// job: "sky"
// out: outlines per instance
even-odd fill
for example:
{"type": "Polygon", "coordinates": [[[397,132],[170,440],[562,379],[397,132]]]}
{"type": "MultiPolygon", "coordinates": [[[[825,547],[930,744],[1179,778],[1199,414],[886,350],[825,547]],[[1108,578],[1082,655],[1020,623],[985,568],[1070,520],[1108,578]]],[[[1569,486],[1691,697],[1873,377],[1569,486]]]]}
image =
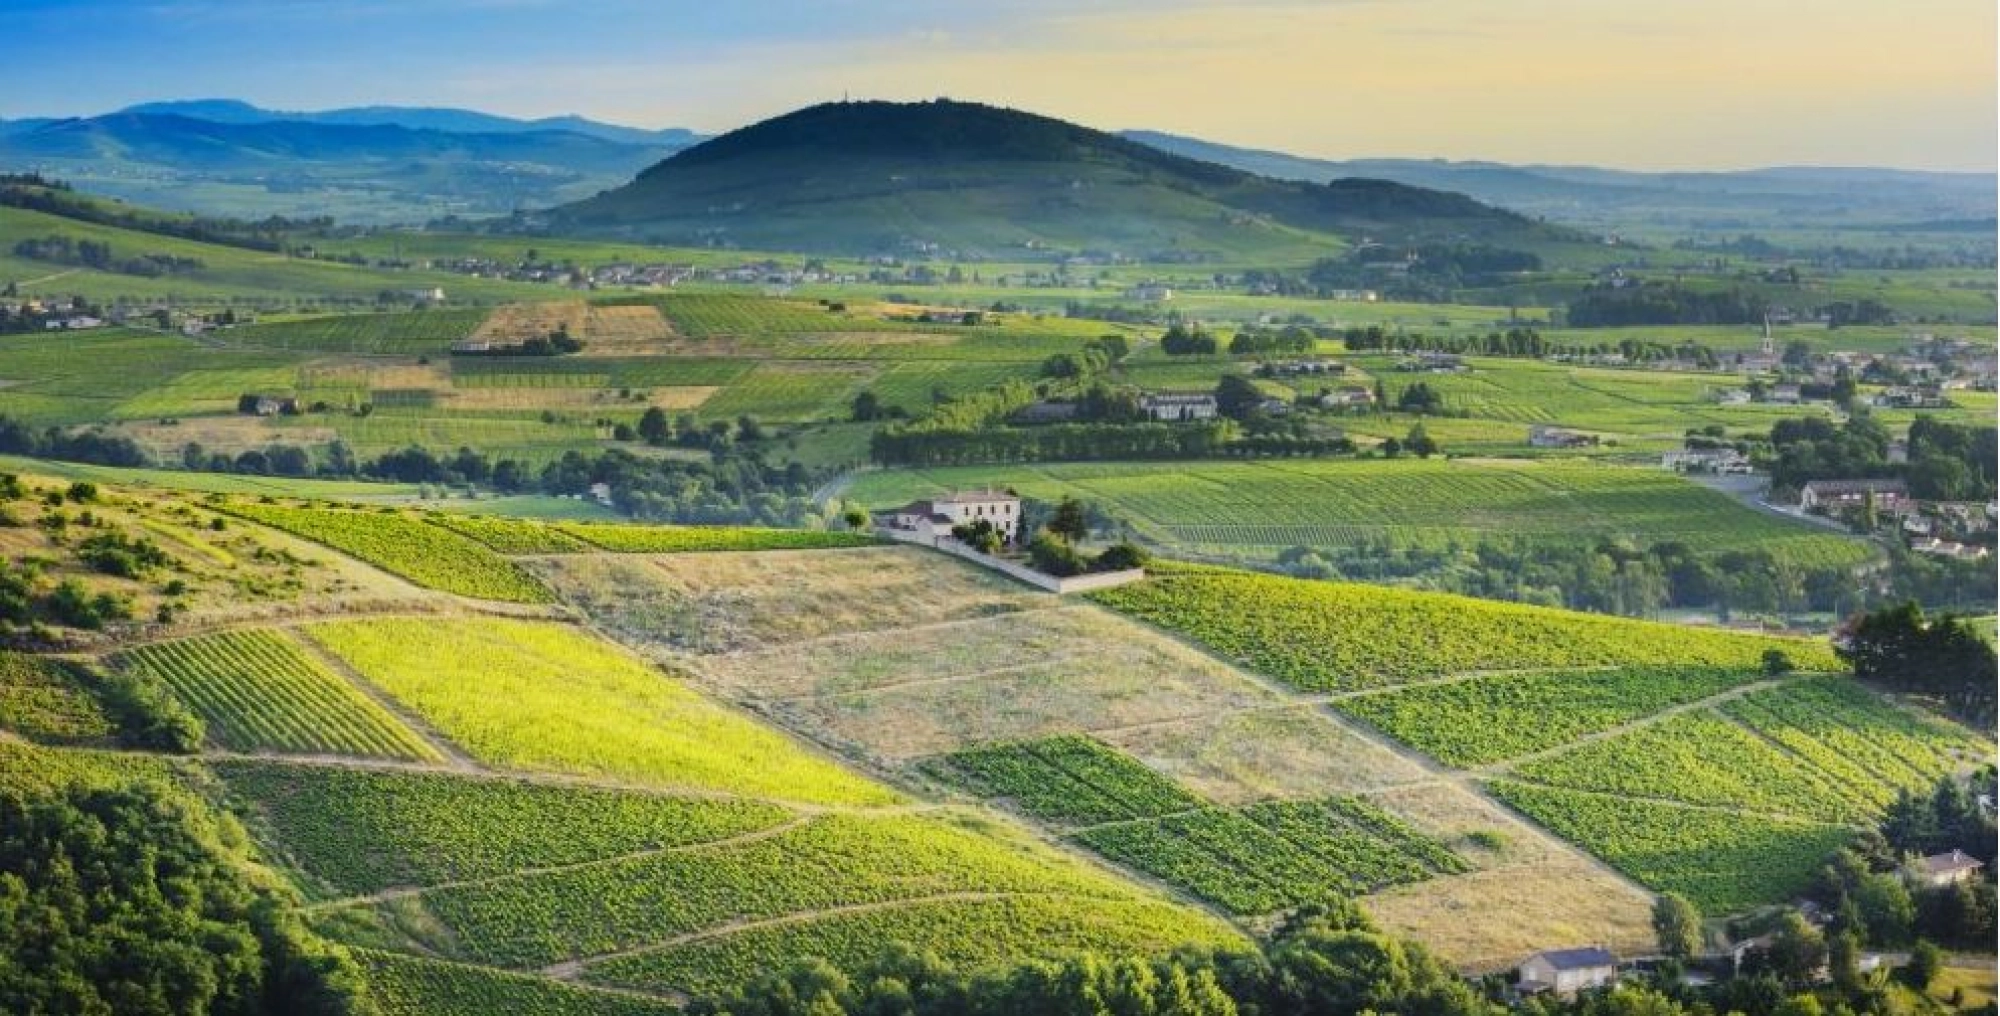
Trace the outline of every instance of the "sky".
{"type": "Polygon", "coordinates": [[[719,132],[821,100],[959,98],[1021,108],[1106,129],[1147,128],[1324,158],[1417,157],[1679,169],[1828,165],[1993,171],[2000,142],[1994,0],[1006,0],[0,0],[0,117],[92,114],[151,99],[229,97],[283,110],[378,104],[462,106],[523,117],[575,113],[610,122],[719,132]]]}

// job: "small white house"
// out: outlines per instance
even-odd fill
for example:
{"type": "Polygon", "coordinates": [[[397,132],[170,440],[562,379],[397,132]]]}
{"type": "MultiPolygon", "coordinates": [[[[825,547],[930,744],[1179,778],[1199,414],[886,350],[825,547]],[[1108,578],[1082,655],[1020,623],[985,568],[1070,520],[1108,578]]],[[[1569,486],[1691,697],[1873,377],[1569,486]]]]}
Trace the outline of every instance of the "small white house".
{"type": "Polygon", "coordinates": [[[1142,396],[1141,408],[1156,420],[1167,422],[1178,422],[1214,419],[1219,411],[1215,397],[1210,394],[1163,394],[1142,396]]]}
{"type": "Polygon", "coordinates": [[[955,527],[983,520],[991,523],[1009,545],[1016,543],[1019,535],[1021,507],[1020,498],[1003,491],[986,490],[954,493],[933,499],[916,501],[885,516],[882,524],[889,528],[911,534],[930,542],[949,537],[955,527]]]}
{"type": "Polygon", "coordinates": [[[1617,957],[1600,945],[1580,948],[1544,951],[1533,955],[1519,965],[1519,991],[1523,994],[1549,992],[1566,998],[1582,991],[1611,984],[1617,979],[1617,957]]]}
{"type": "Polygon", "coordinates": [[[1697,473],[1709,473],[1721,475],[1736,474],[1746,474],[1753,471],[1749,460],[1735,449],[1689,449],[1662,453],[1662,467],[1676,472],[1697,473]]]}
{"type": "Polygon", "coordinates": [[[1917,865],[1918,870],[1930,886],[1944,886],[1971,880],[1984,863],[1955,848],[1948,853],[1921,858],[1917,865]]]}

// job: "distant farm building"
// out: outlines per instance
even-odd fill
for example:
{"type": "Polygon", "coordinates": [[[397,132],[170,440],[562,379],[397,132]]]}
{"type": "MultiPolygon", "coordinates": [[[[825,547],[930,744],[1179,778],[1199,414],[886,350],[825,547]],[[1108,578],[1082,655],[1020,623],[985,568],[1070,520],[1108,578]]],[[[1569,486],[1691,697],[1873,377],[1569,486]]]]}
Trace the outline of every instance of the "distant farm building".
{"type": "Polygon", "coordinates": [[[1323,408],[1344,408],[1371,407],[1376,403],[1374,393],[1365,386],[1344,386],[1339,389],[1322,394],[1318,399],[1323,408]]]}
{"type": "Polygon", "coordinates": [[[1126,294],[1127,298],[1148,302],[1165,302],[1173,299],[1173,290],[1164,284],[1154,283],[1143,283],[1127,289],[1126,294]]]}
{"type": "Polygon", "coordinates": [[[1542,448],[1574,448],[1595,446],[1599,444],[1599,437],[1561,428],[1542,425],[1530,426],[1528,440],[1531,447],[1542,448]]]}
{"type": "Polygon", "coordinates": [[[932,499],[915,501],[882,517],[879,522],[882,526],[932,542],[949,537],[955,527],[984,520],[991,523],[1008,544],[1016,543],[1019,534],[1021,503],[1017,496],[1003,491],[985,490],[955,493],[932,499]]]}
{"type": "Polygon", "coordinates": [[[1219,411],[1215,397],[1210,394],[1161,394],[1142,396],[1141,408],[1155,420],[1166,422],[1183,422],[1214,419],[1219,411]]]}
{"type": "Polygon", "coordinates": [[[1573,996],[1579,992],[1613,983],[1617,977],[1617,957],[1600,945],[1581,948],[1543,951],[1532,956],[1518,966],[1519,981],[1518,990],[1523,994],[1551,993],[1564,997],[1573,996]]]}
{"type": "Polygon", "coordinates": [[[1662,453],[1662,467],[1676,472],[1724,475],[1735,474],[1746,474],[1752,471],[1750,461],[1736,449],[1689,449],[1662,453]]]}

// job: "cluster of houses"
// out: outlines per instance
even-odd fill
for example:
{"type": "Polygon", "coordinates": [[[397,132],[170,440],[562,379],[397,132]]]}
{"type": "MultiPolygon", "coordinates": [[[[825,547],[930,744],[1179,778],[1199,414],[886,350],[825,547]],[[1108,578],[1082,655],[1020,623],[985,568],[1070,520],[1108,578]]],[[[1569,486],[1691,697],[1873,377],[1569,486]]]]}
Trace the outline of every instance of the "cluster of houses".
{"type": "Polygon", "coordinates": [[[1420,351],[1403,358],[1396,366],[1396,370],[1404,372],[1444,373],[1458,373],[1470,371],[1463,356],[1457,354],[1428,351],[1420,351]]]}
{"type": "MultiPolygon", "coordinates": [[[[1623,960],[1601,944],[1580,947],[1547,950],[1533,954],[1517,965],[1515,991],[1522,996],[1547,994],[1565,998],[1618,983],[1624,971],[1641,969],[1650,958],[1623,960]]],[[[1917,860],[1911,866],[1912,875],[1931,887],[1941,887],[1975,879],[1983,863],[1957,849],[1917,860]]],[[[1774,936],[1767,934],[1742,939],[1696,961],[1716,972],[1739,973],[1753,954],[1774,945],[1774,936]]],[[[1822,927],[1829,923],[1829,915],[1821,908],[1808,902],[1797,909],[1808,922],[1822,927]]],[[[1863,973],[1879,968],[1886,959],[1881,955],[1870,953],[1857,958],[1863,973]]],[[[1682,975],[1691,981],[1708,981],[1709,975],[1697,970],[1682,975]]],[[[1830,971],[1823,967],[1817,975],[1822,979],[1830,978],[1830,971]]]]}
{"type": "Polygon", "coordinates": [[[1911,496],[1904,481],[1897,479],[1815,480],[1801,486],[1799,508],[1806,512],[1836,516],[1872,509],[1878,520],[1893,521],[1911,550],[1933,556],[1972,560],[1990,555],[1990,539],[1972,543],[1971,536],[1990,536],[1994,531],[2000,506],[1993,503],[1924,501],[1911,496]]]}
{"type": "Polygon", "coordinates": [[[1323,359],[1273,361],[1259,364],[1256,369],[1258,376],[1275,377],[1312,377],[1345,375],[1347,366],[1339,361],[1323,359]]]}
{"type": "Polygon", "coordinates": [[[1679,473],[1721,475],[1747,475],[1754,471],[1751,462],[1743,453],[1733,448],[1690,448],[1663,453],[1661,464],[1663,468],[1679,473]]]}

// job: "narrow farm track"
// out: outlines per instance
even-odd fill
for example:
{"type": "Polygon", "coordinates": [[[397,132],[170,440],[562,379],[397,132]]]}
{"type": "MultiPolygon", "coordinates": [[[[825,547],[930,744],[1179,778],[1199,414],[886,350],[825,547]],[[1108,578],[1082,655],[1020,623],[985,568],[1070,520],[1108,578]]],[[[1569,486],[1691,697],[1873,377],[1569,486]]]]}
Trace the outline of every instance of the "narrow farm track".
{"type": "MultiPolygon", "coordinates": [[[[213,617],[169,626],[153,624],[118,633],[115,644],[118,651],[198,636],[277,627],[293,629],[309,624],[353,620],[435,620],[468,617],[487,617],[567,622],[573,619],[568,613],[550,609],[515,610],[519,606],[429,593],[410,599],[361,602],[335,610],[313,609],[288,610],[267,615],[213,617]]],[[[91,654],[87,649],[75,653],[55,655],[78,659],[91,654]]]]}
{"type": "Polygon", "coordinates": [[[1682,715],[1703,710],[1758,691],[1783,685],[1785,680],[1765,679],[1738,686],[1704,698],[1675,705],[1599,731],[1579,736],[1563,744],[1501,761],[1464,770],[1470,774],[1481,777],[1505,775],[1511,776],[1514,768],[1561,754],[1582,746],[1610,739],[1635,730],[1646,728],[1682,715]]]}
{"type": "Polygon", "coordinates": [[[345,660],[335,655],[296,626],[288,626],[285,630],[294,636],[294,641],[313,657],[363,695],[374,702],[443,757],[451,770],[462,773],[478,771],[480,767],[476,761],[417,714],[378,688],[345,660]]]}
{"type": "Polygon", "coordinates": [[[652,848],[562,865],[520,869],[506,874],[436,883],[426,886],[397,888],[366,895],[319,902],[301,907],[299,911],[310,913],[364,906],[421,896],[436,891],[497,885],[538,877],[592,869],[645,858],[720,849],[726,849],[775,837],[794,830],[816,820],[817,816],[800,815],[776,825],[722,839],[670,847],[652,848]]]}

